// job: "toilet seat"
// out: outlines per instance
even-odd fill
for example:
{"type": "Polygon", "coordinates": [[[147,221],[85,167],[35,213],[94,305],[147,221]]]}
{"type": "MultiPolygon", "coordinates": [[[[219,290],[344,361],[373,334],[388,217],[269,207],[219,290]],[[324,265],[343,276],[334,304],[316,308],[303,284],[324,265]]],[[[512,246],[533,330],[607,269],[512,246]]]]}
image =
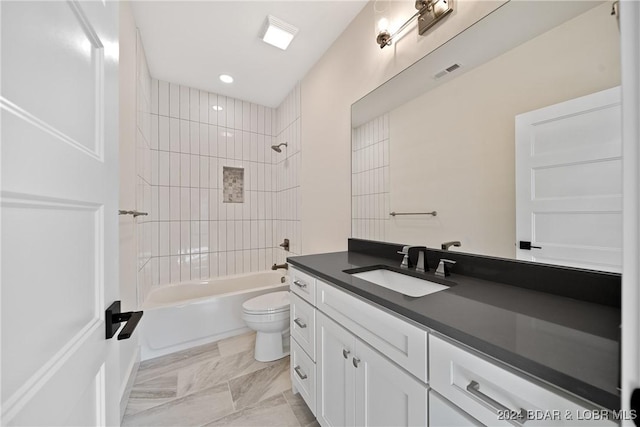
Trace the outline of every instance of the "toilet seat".
{"type": "Polygon", "coordinates": [[[280,291],[261,295],[250,299],[246,301],[242,304],[243,312],[247,314],[273,314],[277,313],[288,312],[290,303],[288,291],[280,291]]]}

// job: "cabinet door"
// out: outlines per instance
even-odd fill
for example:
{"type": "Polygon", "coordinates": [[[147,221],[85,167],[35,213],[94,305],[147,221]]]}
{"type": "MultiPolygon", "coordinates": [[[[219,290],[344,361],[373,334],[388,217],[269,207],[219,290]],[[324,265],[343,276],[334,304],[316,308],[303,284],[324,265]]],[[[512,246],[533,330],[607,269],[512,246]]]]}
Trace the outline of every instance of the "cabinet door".
{"type": "Polygon", "coordinates": [[[378,353],[366,344],[358,340],[354,357],[350,361],[355,367],[356,377],[355,405],[356,426],[427,426],[427,386],[422,383],[378,353]]]}
{"type": "Polygon", "coordinates": [[[440,396],[435,391],[431,390],[429,392],[429,427],[448,427],[471,426],[482,426],[482,424],[460,409],[440,396]]]}
{"type": "Polygon", "coordinates": [[[318,311],[316,320],[318,345],[316,350],[317,354],[317,369],[316,412],[317,418],[322,427],[354,425],[355,421],[353,412],[354,404],[354,388],[355,374],[351,358],[355,345],[355,337],[318,311]]]}

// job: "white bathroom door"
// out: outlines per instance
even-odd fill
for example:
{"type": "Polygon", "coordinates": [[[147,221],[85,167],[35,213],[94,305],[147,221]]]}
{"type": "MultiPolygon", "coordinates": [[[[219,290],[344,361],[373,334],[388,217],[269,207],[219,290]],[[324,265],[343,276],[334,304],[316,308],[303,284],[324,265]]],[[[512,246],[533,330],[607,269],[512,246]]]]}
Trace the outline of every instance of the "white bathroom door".
{"type": "Polygon", "coordinates": [[[519,115],[516,119],[516,253],[518,259],[607,271],[620,272],[622,263],[622,164],[620,88],[617,87],[519,115]],[[521,249],[529,243],[531,249],[521,249]]]}
{"type": "Polygon", "coordinates": [[[1,119],[1,387],[2,425],[119,425],[119,386],[117,340],[105,340],[105,308],[117,299],[118,261],[118,176],[117,163],[118,127],[118,2],[86,1],[1,1],[0,5],[2,66],[0,107],[1,119]]]}
{"type": "MultiPolygon", "coordinates": [[[[621,55],[623,129],[624,173],[623,177],[624,201],[624,234],[622,284],[622,325],[621,356],[622,360],[621,379],[622,394],[621,399],[621,409],[627,412],[634,409],[636,417],[640,412],[640,408],[637,401],[631,402],[632,393],[640,393],[640,218],[640,3],[632,0],[622,0],[620,4],[621,55]]],[[[626,427],[636,425],[631,417],[625,417],[621,424],[626,427]]]]}

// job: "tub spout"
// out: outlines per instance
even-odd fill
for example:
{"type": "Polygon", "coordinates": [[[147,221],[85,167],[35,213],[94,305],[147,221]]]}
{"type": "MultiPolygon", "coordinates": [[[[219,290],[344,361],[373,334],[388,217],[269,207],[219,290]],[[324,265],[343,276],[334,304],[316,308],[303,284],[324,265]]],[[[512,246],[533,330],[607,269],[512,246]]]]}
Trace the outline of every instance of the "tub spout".
{"type": "Polygon", "coordinates": [[[281,264],[279,265],[274,263],[272,267],[271,268],[272,270],[283,269],[288,269],[288,265],[287,263],[281,264]]]}

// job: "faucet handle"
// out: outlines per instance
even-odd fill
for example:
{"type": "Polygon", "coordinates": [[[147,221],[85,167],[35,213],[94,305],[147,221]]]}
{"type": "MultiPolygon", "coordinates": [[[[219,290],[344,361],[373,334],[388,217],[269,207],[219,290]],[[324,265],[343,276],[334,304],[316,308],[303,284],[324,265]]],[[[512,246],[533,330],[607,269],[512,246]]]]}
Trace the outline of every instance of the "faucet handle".
{"type": "Polygon", "coordinates": [[[401,265],[401,268],[406,269],[410,268],[409,251],[410,246],[404,246],[402,250],[403,251],[397,251],[398,254],[404,255],[401,265]]]}
{"type": "Polygon", "coordinates": [[[443,277],[450,276],[449,267],[457,263],[455,261],[447,259],[440,259],[439,264],[435,272],[435,275],[443,277]]]}
{"type": "Polygon", "coordinates": [[[397,251],[398,254],[407,255],[409,250],[411,246],[407,245],[408,246],[403,246],[403,249],[401,251],[397,251]]]}

